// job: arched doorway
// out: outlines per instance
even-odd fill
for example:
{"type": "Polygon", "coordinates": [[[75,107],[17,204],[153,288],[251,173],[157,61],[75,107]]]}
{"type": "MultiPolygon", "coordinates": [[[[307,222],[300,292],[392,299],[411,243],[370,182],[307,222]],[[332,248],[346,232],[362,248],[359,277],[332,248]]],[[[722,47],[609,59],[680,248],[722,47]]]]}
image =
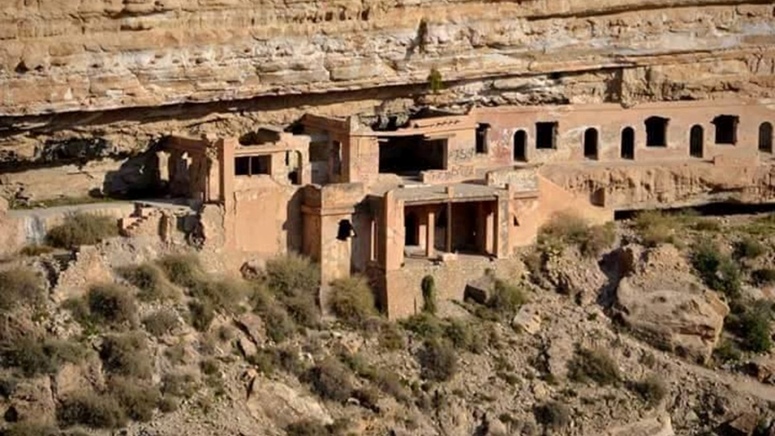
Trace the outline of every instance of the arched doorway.
{"type": "Polygon", "coordinates": [[[772,153],[773,151],[773,128],[772,124],[768,122],[765,122],[760,125],[759,130],[759,136],[758,149],[763,152],[772,153]]]}
{"type": "Polygon", "coordinates": [[[417,217],[415,213],[411,212],[405,215],[405,246],[419,246],[419,229],[417,217]]]}
{"type": "Polygon", "coordinates": [[[585,131],[584,136],[584,157],[588,159],[598,159],[598,130],[594,128],[590,128],[585,131]]]}
{"type": "Polygon", "coordinates": [[[514,134],[513,143],[513,161],[526,162],[527,160],[526,152],[527,136],[525,130],[519,130],[514,134]]]}
{"type": "Polygon", "coordinates": [[[620,155],[622,159],[626,159],[630,160],[634,159],[635,139],[635,133],[633,127],[628,127],[623,129],[621,135],[621,148],[620,155]]]}
{"type": "Polygon", "coordinates": [[[704,131],[702,126],[698,125],[694,125],[690,131],[690,154],[692,157],[703,158],[704,138],[704,131]]]}

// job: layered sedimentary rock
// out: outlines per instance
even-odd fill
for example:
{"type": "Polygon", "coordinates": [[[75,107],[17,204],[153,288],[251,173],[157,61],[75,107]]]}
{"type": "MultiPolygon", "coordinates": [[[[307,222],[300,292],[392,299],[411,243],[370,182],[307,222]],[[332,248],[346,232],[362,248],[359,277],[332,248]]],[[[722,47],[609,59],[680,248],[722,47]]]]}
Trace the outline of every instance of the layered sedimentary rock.
{"type": "Polygon", "coordinates": [[[632,104],[639,101],[711,98],[733,94],[758,97],[775,96],[775,9],[769,0],[608,0],[593,2],[578,0],[496,2],[385,1],[281,2],[246,0],[122,0],[97,1],[15,0],[0,5],[0,142],[5,160],[40,160],[41,150],[69,137],[100,137],[114,153],[145,148],[153,137],[175,129],[196,133],[216,129],[226,134],[243,133],[256,122],[287,122],[298,116],[300,108],[324,113],[386,110],[385,102],[400,97],[416,97],[426,92],[428,72],[436,68],[447,83],[447,93],[435,99],[442,104],[527,104],[610,101],[632,104]]]}

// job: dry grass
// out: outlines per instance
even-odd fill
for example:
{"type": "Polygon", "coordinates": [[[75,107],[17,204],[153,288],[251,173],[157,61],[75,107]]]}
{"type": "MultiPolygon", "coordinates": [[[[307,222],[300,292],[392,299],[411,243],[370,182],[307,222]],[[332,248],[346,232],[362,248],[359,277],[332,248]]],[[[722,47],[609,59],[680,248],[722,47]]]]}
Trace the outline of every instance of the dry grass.
{"type": "Polygon", "coordinates": [[[107,238],[118,236],[118,227],[116,219],[111,217],[84,213],[76,213],[65,217],[63,223],[50,229],[47,236],[49,243],[55,247],[68,248],[74,248],[83,245],[93,245],[107,238]]]}

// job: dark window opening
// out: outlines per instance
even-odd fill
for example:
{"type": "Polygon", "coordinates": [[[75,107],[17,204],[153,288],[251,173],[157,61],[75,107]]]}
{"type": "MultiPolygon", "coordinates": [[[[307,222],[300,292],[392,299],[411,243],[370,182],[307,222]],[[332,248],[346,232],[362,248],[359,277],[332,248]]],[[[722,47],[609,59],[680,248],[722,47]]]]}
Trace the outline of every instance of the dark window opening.
{"type": "Polygon", "coordinates": [[[759,130],[759,134],[758,149],[763,152],[772,153],[773,151],[773,128],[772,123],[766,122],[760,125],[759,130]]]}
{"type": "Polygon", "coordinates": [[[598,130],[594,128],[590,128],[585,131],[584,136],[584,157],[588,159],[598,159],[598,130]]]}
{"type": "Polygon", "coordinates": [[[702,126],[698,125],[694,125],[690,130],[690,156],[699,158],[703,158],[704,138],[704,130],[702,126]]]}
{"type": "Polygon", "coordinates": [[[486,154],[487,152],[488,133],[491,125],[485,124],[478,124],[476,130],[476,153],[482,154],[486,154]]]}
{"type": "Polygon", "coordinates": [[[356,237],[357,235],[354,228],[349,220],[344,219],[340,220],[338,224],[337,239],[341,241],[345,241],[351,237],[356,237]]]}
{"type": "Polygon", "coordinates": [[[558,124],[557,122],[538,122],[536,125],[536,149],[552,149],[556,148],[556,140],[558,124]]]}
{"type": "Polygon", "coordinates": [[[715,126],[715,140],[716,144],[736,144],[737,140],[737,128],[739,121],[739,117],[728,115],[721,115],[714,118],[713,123],[715,126]]]}
{"type": "Polygon", "coordinates": [[[267,175],[271,174],[271,156],[250,156],[248,157],[239,157],[235,158],[235,175],[238,176],[265,174],[267,175]]]}
{"type": "Polygon", "coordinates": [[[310,142],[309,150],[310,154],[310,162],[327,162],[329,155],[329,147],[328,142],[310,142]]]}
{"type": "Polygon", "coordinates": [[[341,143],[337,141],[333,141],[331,149],[332,166],[333,174],[336,175],[341,175],[342,165],[341,147],[341,143]]]}
{"type": "Polygon", "coordinates": [[[635,133],[633,127],[627,127],[622,131],[621,138],[621,158],[630,160],[634,159],[635,139],[635,133]]]}
{"type": "Polygon", "coordinates": [[[651,117],[646,119],[645,123],[647,138],[646,145],[650,147],[667,147],[667,130],[669,119],[656,116],[651,117]]]}
{"type": "Polygon", "coordinates": [[[513,145],[513,160],[516,161],[527,162],[527,133],[523,130],[519,130],[514,134],[513,145]]]}
{"type": "Polygon", "coordinates": [[[426,140],[421,136],[380,138],[379,153],[379,172],[403,175],[415,175],[421,171],[432,170],[443,170],[447,146],[447,139],[431,140],[426,140]]]}
{"type": "Polygon", "coordinates": [[[415,246],[419,245],[419,229],[417,217],[414,213],[408,213],[405,218],[405,246],[415,246]]]}

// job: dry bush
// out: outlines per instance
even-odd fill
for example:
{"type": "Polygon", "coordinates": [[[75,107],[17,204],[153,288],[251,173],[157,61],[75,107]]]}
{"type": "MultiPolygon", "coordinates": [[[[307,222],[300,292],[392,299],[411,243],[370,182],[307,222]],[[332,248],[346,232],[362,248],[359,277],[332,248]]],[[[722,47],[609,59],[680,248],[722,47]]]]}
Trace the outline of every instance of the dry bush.
{"type": "Polygon", "coordinates": [[[663,381],[654,375],[651,375],[638,382],[633,383],[632,386],[633,391],[639,395],[643,401],[651,407],[655,406],[661,402],[663,398],[667,395],[668,391],[666,386],[663,381]]]}
{"type": "Polygon", "coordinates": [[[118,268],[117,273],[131,284],[141,290],[137,295],[141,301],[161,301],[171,299],[176,299],[178,296],[174,288],[165,277],[163,272],[157,265],[150,263],[145,263],[138,265],[118,268]]]}
{"type": "Polygon", "coordinates": [[[560,430],[569,426],[572,421],[572,410],[566,405],[557,401],[552,401],[539,406],[535,410],[536,421],[548,428],[555,430],[560,430]]]}
{"type": "Polygon", "coordinates": [[[21,336],[13,341],[2,344],[1,352],[3,366],[17,369],[29,378],[42,374],[54,374],[58,371],[62,364],[67,362],[76,363],[82,360],[86,354],[86,348],[81,344],[72,342],[49,339],[39,339],[29,336],[21,336]]]}
{"type": "Polygon", "coordinates": [[[45,254],[51,253],[54,249],[53,247],[46,245],[34,244],[24,246],[20,251],[20,254],[24,256],[33,257],[39,256],[45,254]]]}
{"type": "Polygon", "coordinates": [[[44,301],[45,297],[41,279],[33,270],[23,267],[18,267],[4,271],[0,271],[0,312],[6,312],[23,305],[41,305],[44,301]]]}
{"type": "Polygon", "coordinates": [[[538,244],[545,251],[560,252],[565,246],[576,246],[584,256],[593,257],[599,256],[603,251],[614,243],[616,237],[615,228],[611,222],[601,226],[590,226],[588,222],[582,218],[572,214],[563,213],[556,215],[546,224],[539,229],[538,244]]]}
{"type": "Polygon", "coordinates": [[[738,265],[726,254],[722,253],[718,246],[708,240],[702,240],[693,246],[691,258],[692,265],[699,276],[707,286],[714,290],[724,293],[727,297],[734,299],[738,298],[740,294],[741,284],[741,275],[738,265]]]}
{"type": "Polygon", "coordinates": [[[335,359],[329,358],[319,363],[309,371],[305,378],[315,392],[323,398],[341,402],[346,401],[352,394],[354,390],[352,375],[342,363],[335,359]]]}
{"type": "Polygon", "coordinates": [[[155,387],[147,383],[136,380],[117,377],[110,379],[110,390],[111,394],[118,402],[128,417],[134,420],[146,422],[152,418],[153,412],[157,407],[161,396],[159,390],[155,387]]]}
{"type": "Polygon", "coordinates": [[[666,243],[675,244],[677,241],[676,232],[680,230],[682,226],[681,221],[672,215],[666,214],[660,211],[645,211],[637,214],[634,221],[634,225],[635,229],[639,235],[642,244],[651,247],[666,243]]]}
{"type": "Polygon", "coordinates": [[[331,296],[330,307],[333,313],[341,320],[347,324],[354,327],[359,327],[363,325],[366,320],[376,315],[377,313],[375,306],[373,293],[364,277],[357,276],[334,280],[331,284],[331,296]]]}
{"type": "Polygon", "coordinates": [[[589,349],[583,348],[576,351],[574,356],[568,363],[568,374],[571,379],[578,382],[585,382],[592,381],[602,385],[607,385],[616,384],[621,380],[621,376],[618,367],[612,357],[604,349],[589,349]]]}
{"type": "Polygon", "coordinates": [[[59,428],[48,423],[27,421],[15,423],[0,432],[1,436],[61,436],[62,434],[59,429],[59,428]]]}
{"type": "Polygon", "coordinates": [[[187,287],[193,286],[199,282],[203,276],[202,267],[198,257],[192,254],[176,254],[164,256],[156,262],[171,282],[180,286],[187,287]]]}
{"type": "Polygon", "coordinates": [[[392,351],[405,349],[406,345],[406,340],[403,332],[399,327],[399,326],[392,322],[385,322],[381,325],[378,339],[380,347],[386,350],[392,351]]]}
{"type": "Polygon", "coordinates": [[[105,369],[114,374],[137,378],[146,379],[152,375],[151,359],[148,352],[146,339],[142,332],[134,331],[123,334],[115,335],[111,335],[104,338],[100,351],[100,357],[102,358],[105,369]]]}
{"type": "Polygon", "coordinates": [[[74,248],[83,245],[94,245],[107,238],[118,236],[118,226],[115,218],[85,213],[76,213],[65,217],[63,223],[50,229],[47,236],[49,243],[55,247],[68,248],[74,248]]]}
{"type": "Polygon", "coordinates": [[[320,284],[320,276],[318,268],[307,258],[294,254],[282,255],[266,261],[265,276],[266,283],[272,291],[288,296],[292,296],[302,293],[315,294],[320,284]]]}
{"type": "Polygon", "coordinates": [[[56,411],[57,420],[61,427],[68,427],[79,425],[98,429],[102,428],[107,429],[113,429],[123,427],[127,421],[126,416],[117,401],[113,398],[109,396],[103,396],[92,393],[81,393],[67,397],[60,401],[56,411]]]}
{"type": "Polygon", "coordinates": [[[422,368],[422,377],[428,380],[443,382],[451,379],[457,371],[458,367],[458,356],[453,346],[446,340],[433,340],[426,341],[424,346],[420,353],[419,358],[420,364],[422,368]]]}
{"type": "Polygon", "coordinates": [[[499,314],[507,317],[515,315],[521,306],[529,302],[524,291],[519,285],[499,279],[498,278],[495,282],[492,294],[487,301],[487,306],[494,310],[499,314]]]}
{"type": "Polygon", "coordinates": [[[188,399],[194,396],[198,389],[199,383],[196,375],[192,373],[182,372],[180,373],[173,373],[164,375],[162,379],[162,391],[165,396],[171,396],[188,399]]]}
{"type": "Polygon", "coordinates": [[[134,297],[131,291],[125,287],[114,284],[106,283],[92,286],[89,291],[86,297],[87,298],[90,320],[100,324],[115,326],[132,326],[136,325],[137,317],[137,308],[134,297]]]}
{"type": "Polygon", "coordinates": [[[298,329],[292,318],[288,314],[284,308],[276,304],[274,304],[261,313],[269,338],[278,343],[282,342],[294,336],[298,329]]]}
{"type": "Polygon", "coordinates": [[[160,309],[146,316],[142,321],[143,325],[148,332],[157,337],[160,337],[170,333],[180,325],[177,313],[170,309],[160,309]]]}

